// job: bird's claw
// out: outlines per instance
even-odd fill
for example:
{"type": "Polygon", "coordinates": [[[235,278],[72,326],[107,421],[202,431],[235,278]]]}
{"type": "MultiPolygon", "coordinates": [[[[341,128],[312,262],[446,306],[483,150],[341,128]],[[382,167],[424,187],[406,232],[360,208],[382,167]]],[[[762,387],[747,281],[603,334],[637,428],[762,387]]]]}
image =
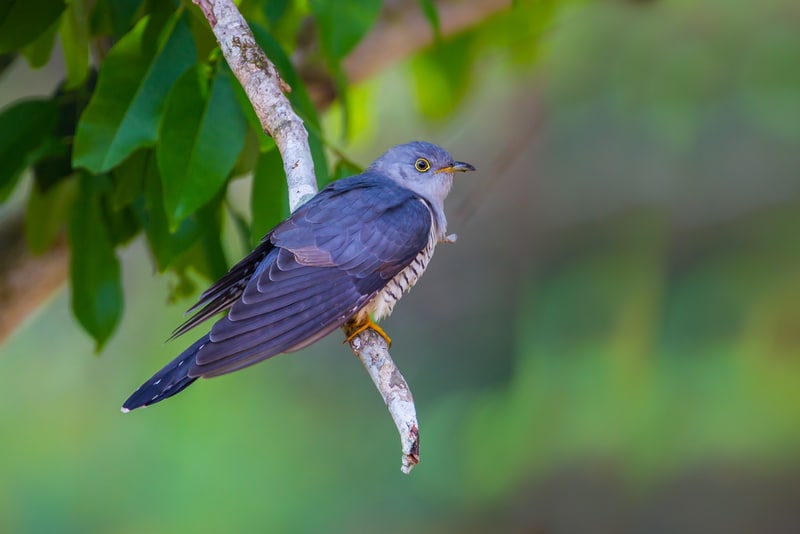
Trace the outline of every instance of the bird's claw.
{"type": "Polygon", "coordinates": [[[388,348],[391,348],[392,343],[391,339],[380,326],[379,326],[367,315],[365,320],[359,321],[354,320],[347,323],[344,328],[346,336],[344,343],[349,343],[357,336],[368,329],[372,330],[386,341],[388,348]]]}

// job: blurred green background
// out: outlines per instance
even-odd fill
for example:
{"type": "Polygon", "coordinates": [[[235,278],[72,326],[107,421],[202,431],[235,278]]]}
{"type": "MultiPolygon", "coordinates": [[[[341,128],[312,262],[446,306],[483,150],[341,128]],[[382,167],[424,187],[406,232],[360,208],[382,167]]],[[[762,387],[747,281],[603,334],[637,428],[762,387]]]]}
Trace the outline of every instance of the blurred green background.
{"type": "MultiPolygon", "coordinates": [[[[240,373],[201,383],[159,406],[122,416],[118,407],[131,391],[191,341],[163,342],[192,301],[165,302],[172,279],[157,276],[142,241],[122,253],[127,310],[120,328],[99,358],[70,314],[67,290],[61,291],[0,348],[0,532],[135,532],[228,531],[309,532],[800,532],[800,5],[795,1],[665,0],[656,2],[539,3],[502,16],[392,67],[351,90],[351,136],[342,148],[364,165],[390,145],[417,138],[438,142],[479,171],[459,178],[448,203],[450,231],[459,233],[458,244],[440,247],[426,275],[383,324],[394,340],[393,355],[413,389],[421,426],[421,463],[409,476],[401,475],[399,440],[372,382],[337,334],[297,354],[281,356],[240,373]]],[[[0,82],[3,103],[18,91],[48,93],[60,65],[32,74],[20,62],[0,82]]],[[[238,180],[230,195],[247,206],[249,180],[238,180]]],[[[325,119],[329,132],[339,128],[341,110],[332,108],[325,119]]],[[[231,228],[230,257],[245,253],[231,228]]]]}

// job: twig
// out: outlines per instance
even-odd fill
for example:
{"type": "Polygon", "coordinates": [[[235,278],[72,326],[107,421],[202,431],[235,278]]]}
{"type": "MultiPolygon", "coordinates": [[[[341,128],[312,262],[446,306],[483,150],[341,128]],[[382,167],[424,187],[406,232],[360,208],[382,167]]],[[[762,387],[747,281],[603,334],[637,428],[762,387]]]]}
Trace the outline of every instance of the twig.
{"type": "Polygon", "coordinates": [[[256,42],[245,20],[231,0],[194,0],[201,9],[218,41],[224,57],[244,89],[258,117],[265,132],[272,136],[281,154],[288,183],[290,205],[293,210],[314,195],[317,191],[314,167],[307,139],[308,135],[302,121],[294,111],[284,93],[289,87],[282,81],[276,68],[256,42]]]}
{"type": "Polygon", "coordinates": [[[4,305],[0,306],[0,344],[19,324],[19,318],[28,316],[45,302],[66,281],[70,256],[68,245],[64,235],[59,236],[51,248],[41,255],[36,255],[29,250],[25,237],[24,218],[21,214],[6,218],[0,226],[0,250],[4,251],[0,257],[0,301],[4,304],[9,301],[18,302],[16,306],[8,307],[4,305]]]}
{"type": "MultiPolygon", "coordinates": [[[[257,44],[246,22],[231,0],[192,0],[201,8],[219,43],[223,54],[235,75],[242,85],[265,131],[273,137],[282,157],[289,187],[289,202],[292,211],[318,191],[304,123],[293,110],[284,93],[287,89],[275,67],[257,44]]],[[[418,425],[412,395],[405,380],[390,356],[385,341],[372,330],[367,330],[350,341],[351,349],[361,361],[381,394],[400,433],[402,448],[402,472],[409,473],[419,460],[419,446],[418,425]]]]}
{"type": "Polygon", "coordinates": [[[383,338],[372,330],[368,329],[352,340],[350,344],[352,350],[362,363],[373,381],[379,390],[400,434],[402,450],[402,472],[408,474],[419,461],[419,433],[414,402],[409,386],[390,356],[386,342],[383,338]]]}
{"type": "MultiPolygon", "coordinates": [[[[395,1],[396,7],[392,10],[387,0],[383,15],[366,36],[344,60],[344,68],[349,80],[353,82],[366,79],[387,64],[393,64],[414,52],[432,45],[436,39],[433,30],[415,0],[395,1]]],[[[508,10],[510,6],[509,0],[436,0],[436,6],[441,24],[441,36],[455,35],[500,12],[508,10]]]]}

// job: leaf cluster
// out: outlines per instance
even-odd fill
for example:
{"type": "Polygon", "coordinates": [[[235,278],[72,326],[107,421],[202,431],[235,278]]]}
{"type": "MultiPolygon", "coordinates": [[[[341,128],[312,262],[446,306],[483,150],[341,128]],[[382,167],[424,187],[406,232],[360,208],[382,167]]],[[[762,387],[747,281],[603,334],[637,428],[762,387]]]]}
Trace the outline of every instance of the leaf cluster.
{"type": "MultiPolygon", "coordinates": [[[[264,133],[247,97],[223,59],[209,26],[199,9],[188,0],[33,0],[0,4],[0,77],[14,62],[25,60],[34,69],[48,64],[55,51],[63,56],[64,78],[50,97],[25,99],[0,110],[0,202],[6,201],[24,177],[31,176],[26,209],[26,238],[32,251],[45,252],[63,232],[68,236],[71,253],[70,277],[74,315],[100,349],[113,333],[122,315],[123,300],[118,249],[144,234],[157,271],[177,275],[172,298],[195,292],[190,272],[214,280],[228,269],[220,234],[226,216],[239,232],[242,242],[252,246],[289,212],[282,162],[272,139],[264,133]],[[225,199],[232,178],[253,175],[249,218],[225,199]]],[[[292,90],[287,96],[305,124],[319,186],[361,169],[327,142],[307,81],[312,78],[301,67],[324,73],[343,113],[343,135],[348,136],[348,90],[343,60],[376,24],[383,5],[382,0],[242,0],[238,5],[258,42],[292,90]],[[297,69],[293,63],[300,55],[304,59],[297,69]]],[[[480,54],[499,44],[523,57],[536,55],[535,37],[552,18],[556,0],[534,1],[447,40],[442,38],[439,16],[434,1],[420,0],[415,3],[431,27],[435,45],[410,62],[410,76],[421,114],[434,121],[448,116],[464,100],[480,54]]]]}
{"type": "MultiPolygon", "coordinates": [[[[133,0],[31,0],[0,5],[0,74],[16,61],[25,60],[34,69],[47,64],[56,49],[63,55],[66,75],[51,97],[20,100],[0,110],[0,202],[6,201],[25,175],[33,177],[26,209],[26,238],[32,251],[45,252],[66,228],[71,252],[70,275],[73,311],[81,325],[96,341],[98,351],[112,334],[122,316],[123,298],[117,249],[144,233],[157,270],[178,274],[177,294],[193,291],[189,270],[213,279],[228,269],[221,241],[222,218],[227,212],[249,246],[289,212],[282,163],[272,139],[263,132],[251,105],[219,53],[216,41],[200,11],[189,2],[133,0]],[[225,201],[227,185],[233,177],[253,174],[252,217],[250,221],[225,201]]],[[[289,58],[307,21],[313,20],[322,60],[344,90],[341,61],[372,26],[381,7],[381,0],[289,2],[244,0],[240,7],[259,42],[291,88],[290,99],[307,126],[318,179],[323,184],[346,170],[358,170],[348,161],[330,170],[317,110],[289,58]]]]}

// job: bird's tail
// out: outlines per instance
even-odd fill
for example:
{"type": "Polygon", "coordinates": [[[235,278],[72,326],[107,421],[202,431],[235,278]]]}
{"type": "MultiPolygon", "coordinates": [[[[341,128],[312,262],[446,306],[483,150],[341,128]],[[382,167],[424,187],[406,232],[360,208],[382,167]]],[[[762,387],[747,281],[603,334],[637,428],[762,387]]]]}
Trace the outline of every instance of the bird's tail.
{"type": "Polygon", "coordinates": [[[122,412],[126,413],[134,409],[151,405],[157,403],[178,393],[193,383],[198,377],[189,377],[189,372],[195,362],[196,354],[202,346],[209,341],[209,336],[205,335],[192,345],[143,384],[126,400],[122,407],[122,412]]]}

